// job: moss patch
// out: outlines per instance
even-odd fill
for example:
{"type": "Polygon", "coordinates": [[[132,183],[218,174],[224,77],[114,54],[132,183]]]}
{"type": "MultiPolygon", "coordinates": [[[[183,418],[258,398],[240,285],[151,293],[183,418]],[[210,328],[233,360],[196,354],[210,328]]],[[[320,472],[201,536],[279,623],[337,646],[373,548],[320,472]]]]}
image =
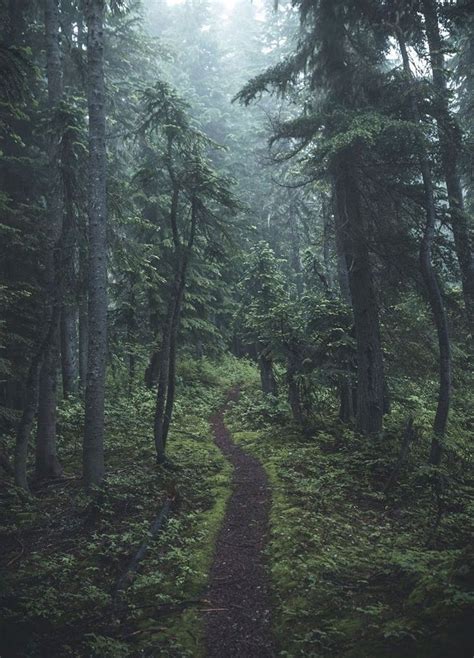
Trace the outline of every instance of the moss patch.
{"type": "Polygon", "coordinates": [[[277,423],[271,416],[276,405],[271,403],[266,414],[259,414],[258,392],[248,386],[235,407],[229,412],[227,421],[235,440],[261,460],[266,469],[272,486],[271,537],[268,552],[274,595],[274,628],[282,656],[334,658],[438,658],[469,655],[470,614],[474,600],[472,589],[474,582],[470,541],[472,522],[469,507],[474,485],[464,475],[470,472],[465,463],[452,458],[443,472],[443,516],[433,535],[437,511],[437,497],[432,485],[433,474],[427,471],[423,457],[427,445],[420,445],[405,464],[397,485],[387,497],[381,490],[397,458],[401,435],[387,433],[382,443],[357,437],[350,430],[327,419],[321,419],[321,427],[311,438],[303,437],[289,422],[277,423]]]}

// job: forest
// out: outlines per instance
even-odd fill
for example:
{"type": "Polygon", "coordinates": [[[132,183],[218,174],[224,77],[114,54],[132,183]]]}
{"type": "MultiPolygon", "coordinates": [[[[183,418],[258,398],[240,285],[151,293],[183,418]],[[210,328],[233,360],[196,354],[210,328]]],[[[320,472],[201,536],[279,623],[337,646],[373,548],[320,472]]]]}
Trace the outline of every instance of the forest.
{"type": "Polygon", "coordinates": [[[119,657],[277,658],[473,658],[474,647],[474,3],[469,0],[0,0],[0,657],[5,658],[119,657]]]}

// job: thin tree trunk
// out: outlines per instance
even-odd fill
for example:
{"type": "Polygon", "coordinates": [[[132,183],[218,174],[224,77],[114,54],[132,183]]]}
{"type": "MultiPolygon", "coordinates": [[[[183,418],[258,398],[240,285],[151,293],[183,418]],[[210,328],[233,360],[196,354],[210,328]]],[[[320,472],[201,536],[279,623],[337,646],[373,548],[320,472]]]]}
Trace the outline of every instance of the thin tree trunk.
{"type": "Polygon", "coordinates": [[[79,339],[79,384],[81,391],[85,390],[87,374],[87,358],[88,334],[87,300],[81,300],[79,306],[78,341],[79,339]]]}
{"type": "MultiPolygon", "coordinates": [[[[60,477],[63,471],[58,459],[56,449],[56,412],[57,390],[57,372],[58,356],[57,351],[53,352],[50,347],[44,358],[39,378],[38,423],[36,451],[36,474],[38,478],[60,477]]],[[[58,322],[53,329],[54,334],[53,343],[57,345],[58,322]]]]}
{"type": "Polygon", "coordinates": [[[69,396],[77,393],[79,377],[78,366],[78,332],[77,321],[78,317],[77,292],[78,286],[76,264],[77,241],[75,223],[72,185],[69,176],[65,174],[65,212],[62,242],[63,303],[62,305],[60,330],[61,336],[61,361],[63,396],[66,400],[69,396]]]}
{"type": "MultiPolygon", "coordinates": [[[[418,152],[418,158],[423,181],[425,196],[426,224],[420,248],[420,266],[438,335],[439,359],[439,387],[437,408],[434,422],[430,458],[430,463],[439,464],[442,456],[442,441],[446,431],[450,404],[452,368],[451,359],[451,349],[447,318],[440,286],[432,264],[432,247],[435,233],[436,215],[433,184],[430,166],[423,141],[419,139],[418,152]]],[[[413,78],[406,45],[402,35],[399,31],[398,40],[403,62],[404,71],[410,91],[410,98],[412,118],[417,124],[422,123],[418,107],[418,103],[413,86],[413,78]]]]}
{"type": "Polygon", "coordinates": [[[159,372],[159,351],[153,351],[148,364],[145,371],[144,382],[146,387],[152,389],[157,385],[159,372]]]}
{"type": "MultiPolygon", "coordinates": [[[[344,233],[347,229],[338,211],[336,192],[336,185],[333,183],[332,196],[332,205],[335,222],[335,233],[337,268],[337,276],[341,298],[348,307],[352,309],[352,301],[350,289],[349,276],[344,247],[344,233]]],[[[355,415],[355,411],[354,400],[357,395],[355,384],[355,365],[352,358],[349,363],[345,366],[346,374],[341,375],[339,385],[339,397],[340,401],[339,412],[339,419],[345,423],[353,422],[355,415]]]]}
{"type": "Polygon", "coordinates": [[[176,386],[176,363],[177,341],[177,335],[179,320],[181,312],[181,299],[176,302],[175,314],[171,330],[169,359],[168,382],[165,411],[164,410],[163,427],[163,436],[162,440],[163,444],[163,449],[166,450],[166,445],[173,412],[176,386]]]}
{"type": "Polygon", "coordinates": [[[286,378],[288,389],[288,399],[292,413],[293,420],[303,428],[304,423],[304,419],[301,398],[300,390],[296,379],[296,375],[298,370],[297,365],[297,361],[294,354],[288,349],[287,361],[286,378]]]}
{"type": "Polygon", "coordinates": [[[164,422],[164,414],[166,403],[169,381],[170,354],[171,346],[171,328],[174,305],[174,299],[170,298],[166,322],[163,329],[162,342],[159,357],[159,367],[156,405],[154,423],[154,437],[157,459],[157,463],[162,464],[166,461],[166,457],[163,428],[164,422]]]}
{"type": "Polygon", "coordinates": [[[423,0],[423,10],[427,37],[428,41],[435,94],[436,116],[438,127],[442,164],[446,183],[452,228],[457,256],[460,268],[464,300],[467,314],[471,324],[474,323],[474,263],[472,237],[470,233],[465,209],[459,167],[459,160],[461,149],[461,133],[456,121],[449,108],[449,94],[447,86],[446,73],[442,42],[439,26],[437,8],[435,0],[423,0]]]}
{"type": "Polygon", "coordinates": [[[265,395],[271,395],[276,397],[277,393],[277,386],[275,376],[274,374],[273,361],[270,348],[267,346],[260,346],[257,348],[258,360],[262,390],[265,395]]]}
{"type": "Polygon", "coordinates": [[[352,303],[357,349],[357,398],[356,429],[364,434],[375,434],[381,432],[383,425],[383,404],[384,374],[378,308],[374,286],[368,243],[368,226],[360,205],[360,194],[354,164],[350,162],[354,155],[350,153],[339,160],[335,183],[338,220],[338,231],[343,234],[339,238],[342,242],[349,274],[350,296],[352,303]]]}
{"type": "Polygon", "coordinates": [[[176,204],[175,211],[171,211],[171,222],[176,253],[178,269],[176,273],[170,299],[160,355],[160,367],[154,427],[154,437],[158,463],[164,463],[166,459],[166,442],[173,411],[175,387],[175,379],[176,341],[180,318],[182,302],[186,284],[186,276],[194,242],[197,225],[197,200],[193,197],[191,207],[191,223],[188,242],[185,247],[180,262],[179,255],[182,250],[179,240],[177,228],[177,212],[178,191],[175,187],[175,198],[176,204]]]}
{"type": "Polygon", "coordinates": [[[83,243],[79,245],[79,288],[78,295],[79,299],[78,304],[78,353],[79,387],[82,393],[86,389],[87,369],[88,335],[88,313],[87,290],[87,256],[84,237],[83,243]]]}
{"type": "Polygon", "coordinates": [[[323,195],[321,206],[323,225],[323,255],[324,275],[327,282],[328,291],[332,293],[334,286],[332,267],[331,250],[331,204],[327,198],[323,195]]]}
{"type": "Polygon", "coordinates": [[[49,183],[47,197],[48,216],[47,241],[45,259],[45,277],[47,296],[47,306],[46,310],[47,324],[51,326],[51,331],[47,332],[49,340],[45,345],[45,351],[41,366],[36,451],[36,474],[40,477],[54,477],[62,473],[56,454],[56,411],[57,399],[56,395],[59,348],[59,328],[61,297],[60,274],[60,260],[59,256],[64,207],[63,185],[60,156],[60,137],[55,122],[59,105],[63,95],[63,77],[61,55],[59,5],[58,0],[45,0],[44,5],[48,95],[50,118],[52,123],[48,147],[49,183]]]}
{"type": "Polygon", "coordinates": [[[104,38],[103,27],[105,4],[104,0],[86,0],[87,42],[87,63],[89,130],[89,255],[88,282],[88,348],[87,375],[85,399],[85,422],[83,452],[83,466],[85,486],[101,485],[104,475],[104,408],[107,340],[107,250],[106,227],[107,218],[106,197],[106,133],[104,66],[104,38]]]}
{"type": "Polygon", "coordinates": [[[42,354],[42,349],[33,359],[30,365],[25,388],[25,400],[21,419],[18,426],[16,436],[14,466],[14,472],[15,484],[26,491],[29,489],[27,477],[27,462],[29,441],[38,403],[39,377],[41,368],[42,354]]]}
{"type": "Polygon", "coordinates": [[[66,399],[72,395],[76,394],[78,390],[78,382],[79,376],[78,369],[77,348],[78,344],[77,321],[77,313],[75,307],[68,305],[64,305],[61,317],[61,364],[62,374],[63,396],[66,399]]]}
{"type": "Polygon", "coordinates": [[[289,220],[291,240],[291,253],[292,267],[294,272],[297,295],[299,299],[303,294],[304,290],[301,259],[300,248],[300,238],[298,222],[298,216],[292,204],[290,204],[289,212],[290,214],[289,220]]]}

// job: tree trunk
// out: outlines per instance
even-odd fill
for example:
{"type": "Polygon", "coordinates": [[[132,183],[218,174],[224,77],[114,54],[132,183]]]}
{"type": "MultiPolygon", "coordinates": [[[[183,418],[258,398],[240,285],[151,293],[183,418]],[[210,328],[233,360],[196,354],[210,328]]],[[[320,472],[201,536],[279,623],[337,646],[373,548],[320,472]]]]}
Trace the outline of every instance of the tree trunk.
{"type": "MultiPolygon", "coordinates": [[[[349,276],[344,247],[344,232],[347,227],[341,220],[337,205],[336,189],[336,185],[333,183],[332,196],[332,205],[335,221],[336,254],[337,262],[337,276],[341,298],[348,307],[352,307],[352,301],[350,289],[349,276]]],[[[346,374],[341,374],[339,385],[339,398],[340,402],[339,411],[339,419],[345,423],[353,422],[355,415],[354,399],[357,395],[355,388],[355,366],[352,358],[349,363],[345,366],[346,374]]]]}
{"type": "Polygon", "coordinates": [[[27,468],[28,446],[32,428],[38,404],[39,377],[41,368],[42,354],[42,349],[35,356],[32,361],[29,368],[25,389],[25,400],[21,419],[17,428],[15,448],[14,471],[15,484],[28,492],[27,468]]]}
{"type": "Polygon", "coordinates": [[[304,286],[300,251],[301,247],[300,242],[300,238],[298,222],[298,216],[292,204],[290,204],[289,212],[290,214],[289,218],[291,241],[291,254],[292,268],[294,273],[295,279],[296,290],[298,298],[302,297],[304,290],[304,286]]]}
{"type": "MultiPolygon", "coordinates": [[[[418,146],[418,158],[423,181],[425,196],[426,224],[420,248],[420,266],[438,335],[439,359],[439,387],[437,408],[434,422],[430,458],[430,462],[436,465],[440,463],[442,454],[442,442],[446,429],[449,411],[451,390],[451,347],[446,313],[439,283],[432,264],[432,246],[435,233],[436,215],[433,184],[430,165],[423,141],[420,138],[418,146]]],[[[417,124],[422,123],[418,107],[418,103],[413,86],[413,79],[406,44],[400,32],[398,38],[405,74],[410,91],[410,98],[412,118],[417,124]]]]}
{"type": "Polygon", "coordinates": [[[88,311],[88,351],[85,402],[85,422],[83,452],[83,465],[84,479],[86,487],[101,484],[104,474],[104,407],[107,339],[107,250],[106,227],[107,218],[106,199],[106,133],[104,66],[104,38],[103,27],[105,4],[103,0],[86,0],[88,105],[89,117],[89,226],[88,311]]]}
{"type": "Polygon", "coordinates": [[[79,306],[79,319],[78,330],[79,352],[79,384],[81,391],[85,390],[87,374],[87,358],[88,334],[87,300],[81,300],[79,306]]]}
{"type": "Polygon", "coordinates": [[[25,12],[26,0],[8,0],[8,22],[7,45],[18,45],[23,43],[24,39],[23,39],[25,28],[25,12]]]}
{"type": "Polygon", "coordinates": [[[158,382],[159,370],[159,351],[153,351],[148,364],[145,371],[144,380],[145,386],[150,389],[152,389],[156,386],[158,382]]]}
{"type": "Polygon", "coordinates": [[[47,294],[46,323],[52,329],[47,331],[48,341],[45,343],[40,378],[36,455],[36,474],[40,477],[53,477],[62,474],[56,453],[56,391],[59,348],[59,328],[61,299],[60,270],[60,254],[64,207],[63,188],[60,154],[60,136],[55,124],[56,117],[63,92],[63,79],[60,40],[59,0],[45,0],[45,32],[47,67],[48,97],[51,125],[48,149],[49,183],[47,195],[48,223],[46,232],[45,275],[45,282],[47,294]]]}
{"type": "Polygon", "coordinates": [[[88,313],[87,290],[87,256],[84,237],[84,243],[79,245],[79,270],[78,313],[78,353],[79,387],[82,393],[86,389],[87,370],[88,334],[88,313]]]}
{"type": "Polygon", "coordinates": [[[324,274],[327,284],[328,292],[332,293],[334,289],[334,284],[332,267],[331,248],[331,204],[328,198],[324,195],[321,202],[321,208],[323,223],[323,256],[324,274]]]}
{"type": "Polygon", "coordinates": [[[258,355],[258,361],[262,390],[265,395],[272,395],[276,397],[277,393],[277,386],[273,366],[273,361],[270,348],[267,346],[261,346],[257,349],[258,355]]]}
{"type": "Polygon", "coordinates": [[[66,173],[65,178],[65,213],[62,240],[62,250],[63,300],[60,331],[61,339],[61,362],[63,393],[65,399],[72,395],[77,393],[79,380],[78,363],[77,295],[78,287],[76,261],[77,243],[73,199],[73,192],[70,178],[66,173]]]}
{"type": "Polygon", "coordinates": [[[443,46],[439,28],[437,8],[435,0],[422,0],[426,31],[428,41],[435,94],[436,116],[438,128],[442,163],[447,190],[451,222],[457,256],[461,274],[463,294],[466,310],[470,323],[474,324],[474,263],[472,239],[469,229],[465,208],[459,169],[459,161],[461,150],[461,133],[456,121],[449,108],[449,92],[447,86],[443,46]]]}
{"type": "Polygon", "coordinates": [[[76,394],[78,390],[78,382],[79,376],[78,369],[77,348],[78,344],[77,323],[77,313],[75,307],[68,305],[64,305],[61,316],[61,364],[62,374],[63,396],[66,399],[72,395],[76,394]]]}
{"type": "Polygon", "coordinates": [[[374,285],[368,243],[368,230],[367,221],[361,208],[356,168],[352,161],[355,154],[351,152],[339,159],[336,176],[336,196],[339,230],[342,234],[342,241],[349,275],[350,295],[352,303],[357,348],[356,352],[357,364],[357,402],[356,429],[364,434],[375,434],[381,432],[383,425],[383,401],[384,373],[377,300],[374,285]]]}
{"type": "Polygon", "coordinates": [[[178,300],[176,305],[174,321],[171,329],[168,376],[168,383],[166,401],[163,424],[163,447],[166,451],[166,445],[173,412],[176,384],[176,363],[177,341],[177,333],[180,315],[181,313],[181,300],[178,300]]]}
{"type": "Polygon", "coordinates": [[[58,321],[53,329],[54,336],[52,340],[53,348],[49,348],[44,357],[39,379],[39,390],[36,451],[36,477],[41,478],[60,477],[63,471],[57,457],[56,444],[56,414],[57,392],[57,366],[58,362],[57,345],[57,338],[59,331],[58,321]]]}
{"type": "Polygon", "coordinates": [[[174,307],[174,299],[170,298],[166,322],[163,329],[162,342],[159,357],[159,366],[156,405],[154,423],[154,437],[157,459],[157,463],[162,464],[166,461],[166,448],[164,438],[164,415],[166,404],[169,382],[170,355],[171,349],[171,330],[172,318],[174,307]]]}
{"type": "Polygon", "coordinates": [[[298,370],[297,366],[297,362],[294,354],[289,353],[287,357],[287,365],[286,378],[288,389],[288,399],[292,413],[293,420],[303,428],[304,423],[304,419],[301,399],[300,390],[296,379],[296,375],[298,370]]]}
{"type": "Polygon", "coordinates": [[[170,218],[176,252],[177,268],[170,299],[160,355],[160,368],[154,429],[154,437],[158,463],[164,463],[166,459],[166,443],[174,405],[176,352],[177,347],[176,343],[182,304],[186,283],[186,276],[194,242],[197,225],[197,199],[193,197],[191,205],[191,222],[188,240],[184,250],[179,240],[177,225],[177,208],[179,189],[175,187],[170,218]]]}

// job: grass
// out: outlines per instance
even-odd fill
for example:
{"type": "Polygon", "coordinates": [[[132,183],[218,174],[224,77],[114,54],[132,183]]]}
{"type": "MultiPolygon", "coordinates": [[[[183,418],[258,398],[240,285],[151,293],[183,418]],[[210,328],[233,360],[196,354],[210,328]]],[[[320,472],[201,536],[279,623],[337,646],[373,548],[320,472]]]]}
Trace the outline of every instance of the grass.
{"type": "Polygon", "coordinates": [[[435,474],[425,466],[424,457],[429,441],[422,437],[402,470],[398,483],[390,494],[383,495],[383,487],[397,459],[402,435],[394,426],[380,441],[363,439],[330,418],[319,417],[312,437],[306,438],[279,412],[279,423],[274,420],[275,403],[265,405],[255,387],[251,386],[244,390],[239,402],[228,414],[227,421],[235,440],[261,460],[271,481],[273,492],[270,541],[268,551],[274,594],[274,628],[281,656],[330,658],[438,658],[471,656],[470,618],[474,602],[473,552],[471,547],[473,483],[468,464],[453,451],[438,475],[443,482],[441,519],[437,525],[438,501],[433,485],[435,474]]]}
{"type": "Polygon", "coordinates": [[[132,656],[203,656],[202,621],[199,610],[211,563],[215,536],[221,524],[230,487],[231,467],[214,444],[208,420],[212,412],[222,404],[226,390],[246,374],[247,366],[230,360],[219,363],[183,360],[179,372],[179,392],[169,445],[170,470],[156,467],[151,432],[155,394],[137,386],[131,397],[118,394],[107,406],[107,479],[102,493],[95,503],[83,493],[80,478],[82,407],[80,400],[66,402],[61,409],[59,450],[68,480],[41,484],[27,500],[9,483],[2,498],[1,542],[5,549],[2,554],[0,645],[1,656],[132,656]],[[172,513],[164,529],[151,543],[135,577],[123,594],[118,611],[112,607],[112,596],[117,580],[145,538],[166,497],[174,498],[172,513]]]}
{"type": "Polygon", "coordinates": [[[430,435],[423,430],[389,495],[382,491],[399,454],[403,422],[395,408],[383,440],[366,440],[334,421],[333,400],[322,390],[318,392],[324,412],[315,419],[314,435],[305,437],[289,421],[285,401],[265,402],[259,392],[255,367],[229,358],[220,363],[183,359],[179,368],[178,397],[169,445],[172,469],[156,468],[151,434],[154,394],[137,385],[130,397],[118,381],[112,381],[107,414],[107,483],[96,502],[83,494],[80,478],[82,406],[79,400],[62,405],[60,416],[60,454],[69,480],[41,484],[27,500],[8,482],[2,495],[0,607],[0,655],[5,656],[94,656],[108,658],[125,656],[200,657],[204,655],[201,603],[211,564],[216,534],[221,524],[230,490],[231,468],[214,444],[208,418],[223,403],[226,390],[241,382],[242,398],[228,411],[228,423],[236,441],[262,461],[272,484],[271,534],[267,557],[273,584],[274,628],[281,656],[324,658],[437,658],[471,656],[468,634],[474,587],[473,553],[471,548],[473,483],[470,473],[472,453],[458,413],[452,419],[456,437],[448,448],[442,469],[436,472],[424,465],[430,435]],[[124,593],[117,611],[111,606],[115,583],[144,539],[167,496],[174,499],[173,510],[163,532],[152,541],[137,574],[124,593]]]}

